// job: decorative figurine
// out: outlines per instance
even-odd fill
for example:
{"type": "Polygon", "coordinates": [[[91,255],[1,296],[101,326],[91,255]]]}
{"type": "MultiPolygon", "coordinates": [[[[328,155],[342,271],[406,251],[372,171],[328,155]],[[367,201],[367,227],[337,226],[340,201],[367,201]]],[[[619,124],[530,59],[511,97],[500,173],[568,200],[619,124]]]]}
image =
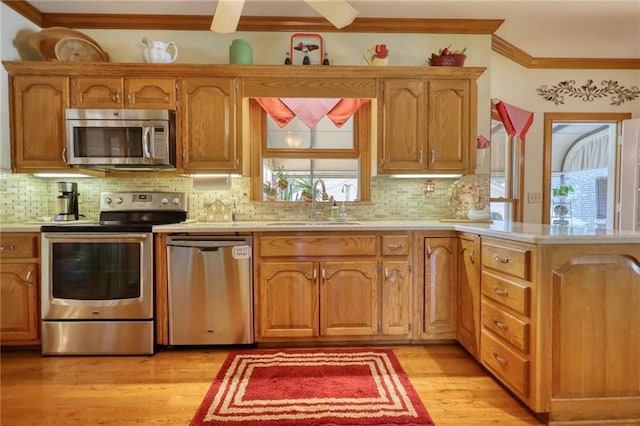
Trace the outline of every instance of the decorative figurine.
{"type": "Polygon", "coordinates": [[[286,59],[285,57],[284,65],[291,65],[292,63],[291,59],[290,54],[289,52],[286,52],[286,59]]]}
{"type": "Polygon", "coordinates": [[[322,64],[323,65],[330,65],[330,62],[328,58],[328,54],[326,53],[324,53],[324,58],[322,64]]]}

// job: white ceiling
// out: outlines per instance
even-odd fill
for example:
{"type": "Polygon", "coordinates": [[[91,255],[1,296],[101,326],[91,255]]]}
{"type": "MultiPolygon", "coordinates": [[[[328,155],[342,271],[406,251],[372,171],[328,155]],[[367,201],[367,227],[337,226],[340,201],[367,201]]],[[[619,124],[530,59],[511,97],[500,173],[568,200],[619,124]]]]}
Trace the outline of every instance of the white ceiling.
{"type": "MultiPolygon", "coordinates": [[[[498,36],[534,57],[565,58],[640,58],[640,0],[603,1],[599,0],[507,0],[498,1],[467,0],[348,0],[359,12],[359,17],[400,18],[491,19],[504,19],[505,21],[496,32],[498,36]]],[[[212,15],[216,4],[216,0],[87,0],[81,1],[31,0],[30,3],[44,13],[103,13],[212,15]]],[[[301,0],[247,0],[242,14],[246,16],[278,16],[317,17],[317,13],[301,0]]]]}

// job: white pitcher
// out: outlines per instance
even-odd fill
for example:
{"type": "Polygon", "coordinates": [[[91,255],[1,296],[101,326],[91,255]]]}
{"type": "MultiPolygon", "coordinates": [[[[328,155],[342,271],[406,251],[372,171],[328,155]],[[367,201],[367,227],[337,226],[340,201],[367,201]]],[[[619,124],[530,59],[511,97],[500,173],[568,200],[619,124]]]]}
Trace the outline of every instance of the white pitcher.
{"type": "Polygon", "coordinates": [[[149,39],[145,37],[141,41],[145,45],[144,56],[145,62],[158,63],[172,63],[177,59],[178,49],[174,42],[165,42],[149,39]],[[169,52],[172,48],[173,53],[169,52]]]}

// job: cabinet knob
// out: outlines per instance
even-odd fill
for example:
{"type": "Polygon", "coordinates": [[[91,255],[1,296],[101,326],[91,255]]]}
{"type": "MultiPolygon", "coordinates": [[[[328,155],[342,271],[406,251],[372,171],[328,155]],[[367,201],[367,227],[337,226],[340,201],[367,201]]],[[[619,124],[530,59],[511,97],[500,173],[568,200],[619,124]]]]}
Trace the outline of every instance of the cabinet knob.
{"type": "Polygon", "coordinates": [[[493,290],[496,294],[505,297],[507,297],[509,293],[505,290],[498,287],[494,287],[493,290]]]}
{"type": "Polygon", "coordinates": [[[505,366],[509,363],[508,362],[505,358],[501,356],[496,352],[494,350],[493,355],[493,357],[501,364],[504,366],[505,366]]]}
{"type": "Polygon", "coordinates": [[[495,319],[492,319],[492,321],[496,327],[497,327],[503,330],[507,330],[508,329],[508,325],[495,319]]]}

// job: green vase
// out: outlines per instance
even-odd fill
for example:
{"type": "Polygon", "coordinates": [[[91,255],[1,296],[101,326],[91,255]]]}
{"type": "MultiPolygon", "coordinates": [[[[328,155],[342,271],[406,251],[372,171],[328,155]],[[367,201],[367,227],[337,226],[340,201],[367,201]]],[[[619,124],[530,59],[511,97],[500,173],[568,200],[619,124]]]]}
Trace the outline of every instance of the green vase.
{"type": "Polygon", "coordinates": [[[250,45],[246,40],[240,39],[234,39],[232,43],[229,48],[229,64],[253,64],[253,54],[252,49],[250,45]]]}

